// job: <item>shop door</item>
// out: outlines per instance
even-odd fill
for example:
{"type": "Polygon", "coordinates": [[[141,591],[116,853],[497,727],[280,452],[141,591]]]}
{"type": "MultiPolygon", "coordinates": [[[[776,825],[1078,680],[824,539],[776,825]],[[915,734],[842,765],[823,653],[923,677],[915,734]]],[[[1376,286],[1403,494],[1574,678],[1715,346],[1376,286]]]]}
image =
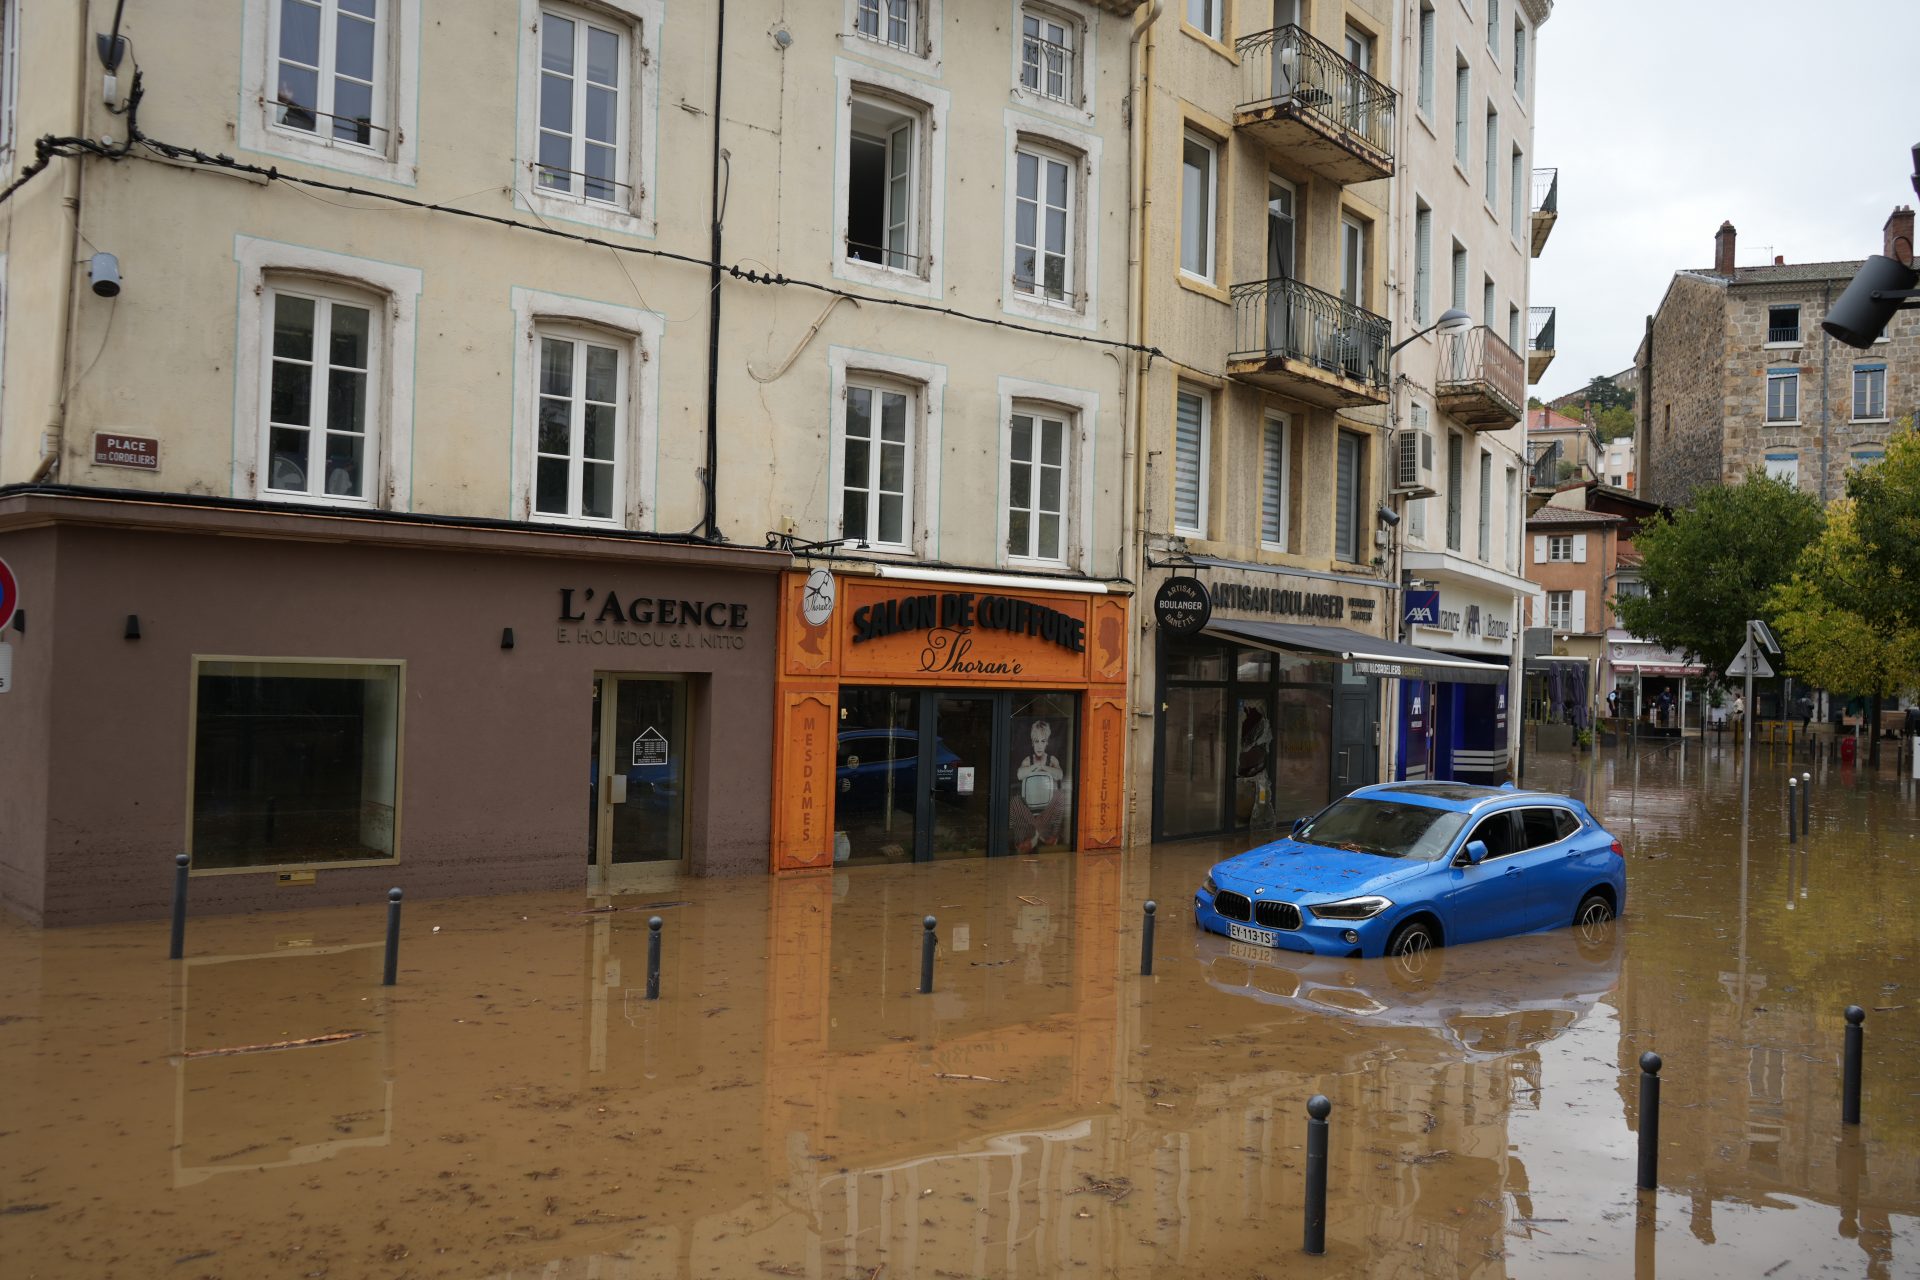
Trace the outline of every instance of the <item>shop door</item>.
{"type": "Polygon", "coordinates": [[[687,684],[683,677],[605,676],[595,682],[593,815],[590,825],[590,888],[600,892],[643,891],[657,887],[679,873],[685,849],[688,742],[687,684]]]}
{"type": "Polygon", "coordinates": [[[930,696],[933,702],[932,759],[920,773],[931,780],[930,858],[981,856],[1002,851],[994,846],[994,834],[1004,830],[1004,822],[996,822],[994,811],[1001,789],[995,764],[1007,754],[995,748],[996,696],[941,691],[930,696]]]}
{"type": "Polygon", "coordinates": [[[1332,794],[1336,798],[1377,781],[1377,685],[1373,678],[1353,675],[1349,668],[1342,667],[1341,683],[1334,690],[1334,713],[1332,794]]]}

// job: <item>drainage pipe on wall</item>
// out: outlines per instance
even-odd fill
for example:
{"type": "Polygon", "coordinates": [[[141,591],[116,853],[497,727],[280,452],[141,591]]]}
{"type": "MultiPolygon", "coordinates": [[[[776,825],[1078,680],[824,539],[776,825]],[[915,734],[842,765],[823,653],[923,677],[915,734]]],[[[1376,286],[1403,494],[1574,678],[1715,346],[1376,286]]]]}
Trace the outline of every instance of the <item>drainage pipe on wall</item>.
{"type": "Polygon", "coordinates": [[[718,370],[721,326],[722,234],[724,203],[722,180],[723,152],[721,142],[725,23],[725,0],[715,0],[716,26],[714,66],[713,127],[711,167],[711,200],[712,218],[710,239],[709,316],[706,422],[705,501],[700,528],[707,538],[717,541],[725,540],[717,525],[718,413],[718,370]]]}

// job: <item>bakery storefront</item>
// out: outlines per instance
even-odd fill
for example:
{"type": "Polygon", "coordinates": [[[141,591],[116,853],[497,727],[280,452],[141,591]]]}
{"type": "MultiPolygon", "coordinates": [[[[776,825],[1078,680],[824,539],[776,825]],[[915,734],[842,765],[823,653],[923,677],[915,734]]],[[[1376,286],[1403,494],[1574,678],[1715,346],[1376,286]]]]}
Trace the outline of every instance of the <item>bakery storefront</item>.
{"type": "Polygon", "coordinates": [[[773,870],[778,872],[1023,853],[1116,848],[1122,839],[1128,598],[1095,581],[1056,591],[1033,580],[899,570],[896,578],[862,565],[789,573],[782,579],[776,723],[773,870]]]}

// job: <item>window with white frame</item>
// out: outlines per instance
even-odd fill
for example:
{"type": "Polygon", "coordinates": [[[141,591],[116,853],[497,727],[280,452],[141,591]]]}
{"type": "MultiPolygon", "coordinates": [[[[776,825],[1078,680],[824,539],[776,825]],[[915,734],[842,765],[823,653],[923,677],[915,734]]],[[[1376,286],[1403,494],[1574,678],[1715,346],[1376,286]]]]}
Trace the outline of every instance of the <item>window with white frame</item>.
{"type": "Polygon", "coordinates": [[[1482,323],[1491,328],[1496,317],[1497,294],[1494,282],[1490,276],[1483,276],[1483,290],[1482,323]]]}
{"type": "Polygon", "coordinates": [[[1424,201],[1417,201],[1415,224],[1415,252],[1414,323],[1416,328],[1425,326],[1431,313],[1433,211],[1424,201]]]}
{"type": "Polygon", "coordinates": [[[1509,309],[1507,330],[1508,334],[1508,345],[1517,352],[1523,350],[1521,314],[1520,309],[1515,305],[1510,305],[1509,309]]]}
{"type": "Polygon", "coordinates": [[[370,503],[378,491],[380,356],[383,350],[380,298],[291,279],[272,284],[265,306],[268,330],[265,350],[262,487],[266,496],[296,496],[339,503],[370,503]]]}
{"type": "Polygon", "coordinates": [[[1557,631],[1571,630],[1573,622],[1572,590],[1546,591],[1547,611],[1547,626],[1557,631]]]}
{"type": "Polygon", "coordinates": [[[631,108],[629,76],[631,32],[589,10],[546,4],[541,10],[536,185],[544,193],[625,208],[632,204],[628,167],[627,121],[631,108]]]}
{"type": "Polygon", "coordinates": [[[1510,571],[1518,568],[1519,553],[1518,546],[1521,530],[1519,520],[1520,509],[1518,493],[1518,469],[1510,464],[1505,471],[1505,509],[1509,534],[1505,547],[1505,566],[1510,571]]]}
{"type": "Polygon", "coordinates": [[[1478,492],[1478,556],[1484,562],[1490,561],[1492,552],[1492,507],[1493,487],[1492,454],[1482,449],[1479,459],[1478,492]]]}
{"type": "Polygon", "coordinates": [[[1017,293],[1068,306],[1076,302],[1072,250],[1076,216],[1076,180],[1078,165],[1071,157],[1023,141],[1015,150],[1015,248],[1013,284],[1017,293]]]}
{"type": "MultiPolygon", "coordinates": [[[[1411,427],[1420,437],[1420,447],[1431,467],[1431,439],[1426,435],[1429,417],[1427,407],[1415,402],[1410,409],[1411,427]]],[[[1424,541],[1426,534],[1426,500],[1422,498],[1408,499],[1407,507],[1410,536],[1417,541],[1424,541]]]]}
{"type": "Polygon", "coordinates": [[[1422,0],[1419,15],[1419,55],[1417,90],[1417,106],[1422,113],[1430,117],[1434,114],[1436,39],[1436,15],[1431,0],[1422,0]]]}
{"type": "Polygon", "coordinates": [[[540,518],[621,523],[625,511],[623,480],[627,466],[626,451],[627,359],[621,344],[589,331],[544,324],[536,334],[538,367],[533,515],[540,518]]]}
{"type": "Polygon", "coordinates": [[[1464,492],[1464,440],[1458,433],[1449,433],[1447,445],[1446,543],[1448,551],[1462,550],[1462,523],[1464,492]]]}
{"type": "Polygon", "coordinates": [[[273,125],[334,144],[386,151],[390,126],[386,77],[387,15],[378,0],[275,0],[270,38],[274,61],[273,125]]]}
{"type": "Polygon", "coordinates": [[[1791,488],[1798,488],[1798,461],[1797,454],[1789,452],[1770,452],[1765,455],[1764,466],[1766,475],[1770,478],[1784,483],[1791,488]]]}
{"type": "Polygon", "coordinates": [[[1499,0],[1485,0],[1486,40],[1488,50],[1497,58],[1500,48],[1499,0]]]}
{"type": "Polygon", "coordinates": [[[1289,539],[1289,485],[1288,446],[1289,424],[1285,415],[1269,414],[1263,421],[1261,488],[1261,543],[1269,549],[1287,551],[1289,539]]]}
{"type": "Polygon", "coordinates": [[[1467,307],[1468,271],[1468,250],[1457,241],[1454,241],[1452,251],[1452,275],[1451,308],[1464,311],[1467,307]]]}
{"type": "Polygon", "coordinates": [[[1186,23],[1214,40],[1222,39],[1222,16],[1225,0],[1186,0],[1186,23]]]}
{"type": "Polygon", "coordinates": [[[1509,186],[1511,210],[1511,228],[1513,237],[1517,240],[1525,239],[1529,218],[1528,202],[1529,188],[1521,150],[1516,144],[1511,153],[1509,186]]]}
{"type": "Polygon", "coordinates": [[[1471,97],[1471,71],[1464,58],[1457,55],[1455,105],[1455,162],[1463,171],[1470,164],[1470,152],[1469,117],[1471,97]]]}
{"type": "Polygon", "coordinates": [[[1547,559],[1551,562],[1572,562],[1574,558],[1573,546],[1574,540],[1572,535],[1550,535],[1547,540],[1548,555],[1547,559]]]}
{"type": "Polygon", "coordinates": [[[923,51],[924,16],[921,11],[921,0],[854,0],[853,29],[855,34],[866,40],[895,49],[918,55],[923,51]]]}
{"type": "Polygon", "coordinates": [[[1176,394],[1176,432],[1174,456],[1174,527],[1177,534],[1206,536],[1207,506],[1207,478],[1210,448],[1211,395],[1204,389],[1182,384],[1176,394]]]}
{"type": "Polygon", "coordinates": [[[1351,305],[1364,308],[1368,301],[1368,247],[1371,225],[1344,213],[1341,218],[1340,263],[1340,297],[1351,305]]]}
{"type": "Polygon", "coordinates": [[[1768,312],[1768,343],[1795,344],[1800,340],[1800,306],[1796,304],[1769,305],[1768,312]]]}
{"type": "Polygon", "coordinates": [[[1010,419],[1008,475],[1007,553],[1010,559],[1065,563],[1068,557],[1070,459],[1073,452],[1073,422],[1070,413],[1051,406],[1016,404],[1010,419]]]}
{"type": "Polygon", "coordinates": [[[1485,199],[1489,208],[1498,208],[1498,158],[1499,112],[1489,104],[1486,114],[1485,127],[1485,199]]]}
{"type": "Polygon", "coordinates": [[[1885,456],[1884,446],[1876,445],[1853,450],[1850,455],[1852,466],[1856,468],[1873,465],[1883,461],[1885,456]]]}
{"type": "Polygon", "coordinates": [[[1190,130],[1185,136],[1183,150],[1181,271],[1201,279],[1212,281],[1214,270],[1215,215],[1219,149],[1216,142],[1190,130]]]}
{"type": "Polygon", "coordinates": [[[1858,421],[1878,421],[1886,419],[1886,365],[1881,363],[1855,365],[1853,371],[1852,419],[1858,421]]]}
{"type": "Polygon", "coordinates": [[[1334,497],[1334,554],[1336,559],[1357,564],[1364,554],[1364,512],[1367,500],[1366,441],[1360,434],[1342,429],[1336,433],[1336,481],[1334,497]]]}
{"type": "Polygon", "coordinates": [[[1037,6],[1028,6],[1021,12],[1020,83],[1023,88],[1042,97],[1075,106],[1079,105],[1078,24],[1057,12],[1037,6]]]}
{"type": "Polygon", "coordinates": [[[1798,394],[1799,372],[1798,368],[1772,368],[1767,373],[1766,421],[1770,423],[1794,423],[1798,421],[1798,394]]]}
{"type": "Polygon", "coordinates": [[[1514,29],[1513,52],[1514,90],[1516,98],[1524,105],[1526,96],[1526,73],[1527,31],[1523,20],[1516,18],[1514,29]]]}
{"type": "Polygon", "coordinates": [[[866,542],[877,549],[903,551],[912,549],[912,488],[915,423],[919,400],[914,388],[851,375],[846,383],[842,443],[841,536],[866,542]]]}
{"type": "Polygon", "coordinates": [[[862,95],[854,99],[850,139],[845,246],[848,259],[921,275],[920,230],[917,215],[922,117],[902,103],[862,95]]]}

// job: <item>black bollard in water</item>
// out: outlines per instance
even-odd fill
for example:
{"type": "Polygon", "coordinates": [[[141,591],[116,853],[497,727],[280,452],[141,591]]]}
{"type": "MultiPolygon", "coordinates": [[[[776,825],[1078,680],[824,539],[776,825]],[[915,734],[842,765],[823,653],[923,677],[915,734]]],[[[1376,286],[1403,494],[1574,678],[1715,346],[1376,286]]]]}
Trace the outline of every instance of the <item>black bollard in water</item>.
{"type": "Polygon", "coordinates": [[[1791,846],[1796,842],[1797,823],[1796,816],[1796,797],[1798,788],[1797,779],[1790,776],[1787,782],[1787,827],[1788,841],[1791,846]]]}
{"type": "Polygon", "coordinates": [[[178,960],[183,957],[190,858],[186,853],[176,855],[176,870],[169,958],[178,960]]]}
{"type": "Polygon", "coordinates": [[[1809,834],[1809,819],[1811,799],[1812,776],[1810,772],[1803,772],[1801,776],[1800,801],[1801,833],[1804,838],[1809,834]]]}
{"type": "Polygon", "coordinates": [[[389,904],[385,952],[383,986],[396,986],[400,935],[401,908],[403,892],[400,887],[391,888],[388,895],[389,904]]]}
{"type": "Polygon", "coordinates": [[[1857,1004],[1846,1007],[1844,1015],[1848,1025],[1846,1029],[1843,1068],[1843,1124],[1860,1125],[1860,1103],[1865,1010],[1857,1004]]]}
{"type": "Polygon", "coordinates": [[[1328,1165],[1330,1099],[1316,1093],[1307,1102],[1309,1117],[1307,1140],[1304,1224],[1304,1251],[1312,1256],[1325,1254],[1326,1200],[1328,1165]]]}
{"type": "Polygon", "coordinates": [[[1143,976],[1152,976],[1153,966],[1156,901],[1149,900],[1144,903],[1143,929],[1141,949],[1141,964],[1140,971],[1143,976]]]}
{"type": "Polygon", "coordinates": [[[931,994],[933,990],[934,959],[937,942],[936,934],[937,920],[934,915],[926,915],[923,920],[923,941],[922,946],[920,994],[931,994]]]}
{"type": "Polygon", "coordinates": [[[1663,1061],[1657,1053],[1645,1052],[1640,1059],[1642,1074],[1640,1084],[1639,1113],[1638,1187],[1647,1190],[1657,1189],[1660,1086],[1659,1073],[1663,1061]]]}
{"type": "Polygon", "coordinates": [[[663,919],[657,915],[649,918],[648,965],[645,999],[650,1000],[659,999],[663,919]]]}

